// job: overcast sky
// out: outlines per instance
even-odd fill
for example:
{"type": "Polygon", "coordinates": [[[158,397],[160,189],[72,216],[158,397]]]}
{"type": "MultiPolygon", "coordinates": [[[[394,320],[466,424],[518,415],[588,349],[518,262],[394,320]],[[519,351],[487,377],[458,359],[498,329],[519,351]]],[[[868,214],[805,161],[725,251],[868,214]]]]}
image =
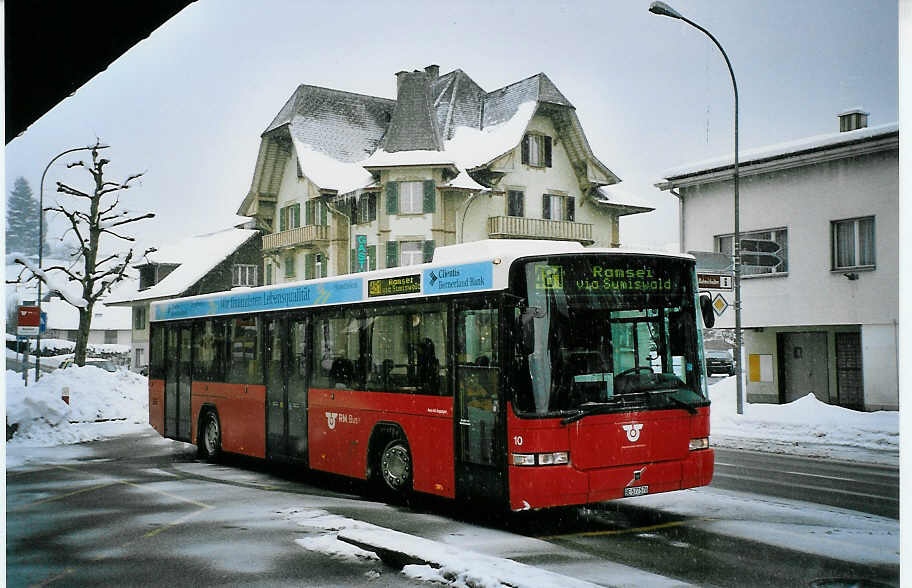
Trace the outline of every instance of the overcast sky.
{"type": "MultiPolygon", "coordinates": [[[[158,217],[131,226],[144,245],[160,245],[169,240],[221,229],[240,221],[234,214],[250,187],[261,133],[300,83],[390,98],[395,98],[395,72],[439,64],[441,74],[460,68],[488,92],[544,71],[574,106],[596,156],[622,179],[627,192],[658,208],[656,212],[622,219],[622,243],[629,246],[661,247],[677,241],[676,199],[652,186],[667,168],[731,153],[733,146],[733,102],[731,85],[722,55],[706,36],[683,22],[648,13],[648,0],[554,1],[296,1],[198,0],[10,142],[5,153],[7,196],[17,176],[25,176],[37,196],[43,166],[60,151],[101,139],[110,146],[112,180],[143,170],[142,184],[124,197],[128,207],[152,209],[158,217]]],[[[839,130],[836,115],[848,107],[862,107],[870,113],[870,126],[898,121],[898,18],[896,0],[669,0],[674,8],[714,33],[729,54],[739,85],[741,150],[839,130]]],[[[54,201],[53,182],[68,175],[61,158],[48,173],[45,198],[54,201]]],[[[742,229],[751,230],[750,219],[742,219],[742,229]]]]}

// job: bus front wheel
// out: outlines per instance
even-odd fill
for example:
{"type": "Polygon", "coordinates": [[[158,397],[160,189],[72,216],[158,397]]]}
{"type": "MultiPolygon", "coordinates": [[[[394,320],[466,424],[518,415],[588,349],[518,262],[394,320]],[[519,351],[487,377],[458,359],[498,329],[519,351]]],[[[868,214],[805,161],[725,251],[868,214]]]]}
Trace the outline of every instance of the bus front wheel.
{"type": "Polygon", "coordinates": [[[200,456],[210,462],[214,462],[219,459],[221,452],[221,432],[218,417],[214,411],[208,411],[203,418],[198,443],[200,456]]]}
{"type": "Polygon", "coordinates": [[[380,456],[380,474],[387,487],[395,493],[401,495],[405,494],[410,490],[412,478],[412,461],[409,449],[405,440],[399,438],[389,441],[380,456]]]}

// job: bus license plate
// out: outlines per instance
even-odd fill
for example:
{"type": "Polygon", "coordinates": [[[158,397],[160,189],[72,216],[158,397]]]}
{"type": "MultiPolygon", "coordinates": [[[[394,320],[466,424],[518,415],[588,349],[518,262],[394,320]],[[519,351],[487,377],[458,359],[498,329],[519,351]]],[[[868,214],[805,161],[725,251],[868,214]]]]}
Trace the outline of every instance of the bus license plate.
{"type": "Polygon", "coordinates": [[[645,486],[627,487],[624,490],[624,497],[631,497],[640,496],[648,494],[649,489],[648,485],[643,485],[645,486]]]}

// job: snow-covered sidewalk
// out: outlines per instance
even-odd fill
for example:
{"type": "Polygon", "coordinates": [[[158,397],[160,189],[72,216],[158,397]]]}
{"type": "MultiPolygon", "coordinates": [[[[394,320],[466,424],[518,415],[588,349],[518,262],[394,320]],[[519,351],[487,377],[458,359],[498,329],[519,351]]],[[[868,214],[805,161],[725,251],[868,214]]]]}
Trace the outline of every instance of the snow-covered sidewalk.
{"type": "Polygon", "coordinates": [[[736,413],[736,377],[728,377],[709,388],[711,402],[711,442],[714,446],[745,449],[776,453],[898,466],[899,442],[899,413],[895,411],[861,412],[822,403],[811,393],[791,403],[781,405],[745,403],[742,416],[736,413]]]}

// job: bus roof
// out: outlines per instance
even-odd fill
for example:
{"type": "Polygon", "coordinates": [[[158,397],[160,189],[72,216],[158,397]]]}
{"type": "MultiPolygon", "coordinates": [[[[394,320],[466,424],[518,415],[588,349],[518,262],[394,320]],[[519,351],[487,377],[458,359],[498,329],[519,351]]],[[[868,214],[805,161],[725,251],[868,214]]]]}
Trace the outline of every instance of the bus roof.
{"type": "Polygon", "coordinates": [[[151,304],[150,321],[160,321],[272,311],[373,301],[377,301],[500,290],[507,288],[509,269],[517,259],[564,254],[581,254],[639,255],[685,259],[693,259],[691,255],[642,250],[610,248],[585,248],[578,242],[495,239],[441,247],[435,250],[433,261],[429,263],[251,288],[237,288],[227,291],[155,302],[151,304]]]}

